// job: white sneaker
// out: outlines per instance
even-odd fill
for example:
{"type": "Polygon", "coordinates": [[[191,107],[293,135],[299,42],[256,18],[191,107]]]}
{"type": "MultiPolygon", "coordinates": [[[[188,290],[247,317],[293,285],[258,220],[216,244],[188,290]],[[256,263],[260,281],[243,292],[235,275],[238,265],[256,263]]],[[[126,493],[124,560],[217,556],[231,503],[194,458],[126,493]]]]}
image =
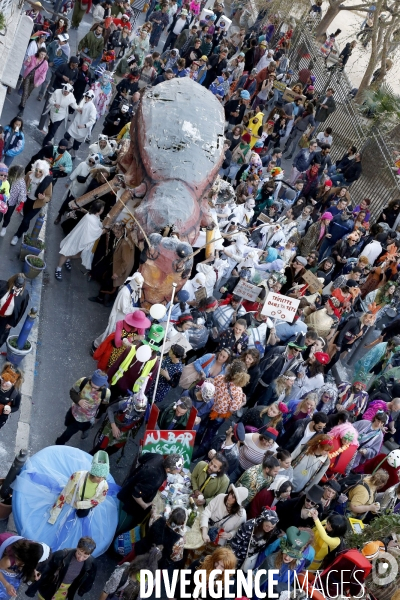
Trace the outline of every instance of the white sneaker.
{"type": "Polygon", "coordinates": [[[0,233],[0,237],[4,237],[6,234],[7,228],[3,227],[0,233]]]}
{"type": "Polygon", "coordinates": [[[17,236],[14,236],[11,241],[11,245],[15,246],[18,243],[19,239],[17,236]]]}

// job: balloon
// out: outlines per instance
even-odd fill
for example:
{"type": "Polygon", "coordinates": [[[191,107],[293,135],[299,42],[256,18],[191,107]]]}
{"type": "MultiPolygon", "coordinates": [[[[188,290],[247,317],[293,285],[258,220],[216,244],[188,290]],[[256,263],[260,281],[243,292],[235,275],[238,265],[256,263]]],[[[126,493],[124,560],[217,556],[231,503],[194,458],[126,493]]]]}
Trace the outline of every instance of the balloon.
{"type": "Polygon", "coordinates": [[[148,361],[151,358],[152,352],[151,348],[147,345],[142,345],[137,350],[135,358],[140,362],[144,363],[148,361]]]}
{"type": "Polygon", "coordinates": [[[150,314],[153,319],[157,320],[162,319],[165,315],[167,311],[166,307],[164,305],[160,304],[155,304],[151,306],[150,310],[150,314]]]}

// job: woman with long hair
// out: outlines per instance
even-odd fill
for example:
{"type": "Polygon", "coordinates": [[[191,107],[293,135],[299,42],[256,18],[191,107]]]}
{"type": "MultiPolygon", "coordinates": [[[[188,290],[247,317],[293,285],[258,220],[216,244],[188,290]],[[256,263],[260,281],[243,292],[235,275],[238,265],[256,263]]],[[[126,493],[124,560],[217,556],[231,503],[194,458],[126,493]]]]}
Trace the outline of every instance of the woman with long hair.
{"type": "MultiPolygon", "coordinates": [[[[216,549],[213,553],[208,555],[202,560],[197,560],[191,563],[189,567],[190,574],[187,574],[186,579],[190,581],[186,588],[186,593],[193,595],[195,584],[194,579],[194,575],[197,570],[205,572],[205,577],[207,589],[207,593],[204,600],[211,600],[211,597],[209,593],[209,581],[211,574],[214,570],[223,571],[215,577],[214,582],[221,582],[223,587],[225,583],[224,576],[224,570],[235,570],[237,566],[238,561],[233,551],[229,548],[225,547],[221,547],[216,549]]],[[[181,587],[178,581],[177,589],[177,598],[180,598],[179,593],[181,587]]],[[[231,575],[230,583],[234,582],[231,575]]]]}
{"type": "Polygon", "coordinates": [[[236,487],[231,483],[226,494],[220,494],[213,498],[206,507],[201,516],[200,526],[202,534],[203,540],[206,544],[211,542],[223,546],[234,537],[239,527],[246,522],[246,512],[242,505],[243,501],[248,497],[248,488],[236,487]]]}
{"type": "Polygon", "coordinates": [[[35,581],[39,576],[36,570],[38,563],[48,557],[51,549],[45,544],[38,543],[22,538],[15,540],[15,536],[11,533],[2,533],[0,536],[0,545],[2,552],[0,559],[0,595],[3,599],[17,596],[17,591],[22,581],[25,583],[35,581]]]}
{"type": "Polygon", "coordinates": [[[45,81],[48,68],[47,54],[45,49],[41,48],[34,55],[29,57],[24,61],[23,76],[23,92],[20,104],[19,105],[19,116],[23,113],[26,103],[34,88],[38,87],[45,81]]]}
{"type": "Polygon", "coordinates": [[[315,551],[315,558],[309,569],[313,571],[320,569],[323,560],[328,553],[336,549],[341,543],[347,531],[347,519],[343,516],[339,514],[332,514],[324,521],[322,523],[319,519],[318,511],[314,508],[309,511],[315,523],[314,538],[313,547],[315,551]]]}
{"type": "Polygon", "coordinates": [[[9,167],[16,156],[18,156],[23,151],[25,143],[25,139],[23,131],[23,120],[19,117],[14,117],[7,126],[4,127],[4,133],[3,162],[9,167]]]}
{"type": "Polygon", "coordinates": [[[230,545],[238,561],[238,567],[241,568],[246,560],[250,559],[264,550],[271,542],[275,540],[277,532],[276,527],[279,520],[275,510],[264,508],[258,517],[249,520],[242,524],[232,541],[230,545]]]}
{"type": "Polygon", "coordinates": [[[310,353],[309,357],[300,366],[297,371],[297,378],[292,388],[289,398],[291,400],[301,398],[315,390],[318,390],[324,383],[324,370],[330,359],[329,355],[325,352],[315,351],[310,353]]]}
{"type": "Polygon", "coordinates": [[[245,364],[241,361],[236,359],[230,365],[225,374],[216,376],[213,381],[215,388],[214,405],[211,411],[209,421],[203,437],[202,445],[208,446],[208,444],[216,434],[222,423],[243,406],[246,400],[246,396],[243,392],[243,388],[247,385],[250,379],[245,364]]]}
{"type": "Polygon", "coordinates": [[[15,210],[20,204],[23,205],[27,198],[27,191],[24,168],[18,164],[10,167],[8,174],[8,182],[10,186],[10,193],[7,202],[8,207],[7,211],[4,215],[4,222],[3,219],[3,213],[0,213],[0,224],[3,220],[3,225],[0,233],[0,237],[4,237],[5,235],[12,216],[15,210]]]}
{"type": "Polygon", "coordinates": [[[288,409],[287,405],[282,402],[274,402],[274,403],[262,409],[259,415],[262,420],[263,425],[274,428],[279,432],[282,431],[283,420],[287,413],[288,409]]]}
{"type": "Polygon", "coordinates": [[[329,457],[329,453],[333,451],[334,447],[330,436],[323,434],[318,434],[313,437],[305,445],[301,451],[292,462],[293,470],[293,491],[299,493],[312,486],[318,484],[328,469],[330,461],[329,457]]]}
{"type": "Polygon", "coordinates": [[[264,395],[258,400],[258,404],[263,406],[267,406],[275,402],[281,402],[286,403],[292,387],[296,379],[296,375],[291,371],[287,371],[282,375],[281,375],[274,380],[268,387],[264,395]]]}

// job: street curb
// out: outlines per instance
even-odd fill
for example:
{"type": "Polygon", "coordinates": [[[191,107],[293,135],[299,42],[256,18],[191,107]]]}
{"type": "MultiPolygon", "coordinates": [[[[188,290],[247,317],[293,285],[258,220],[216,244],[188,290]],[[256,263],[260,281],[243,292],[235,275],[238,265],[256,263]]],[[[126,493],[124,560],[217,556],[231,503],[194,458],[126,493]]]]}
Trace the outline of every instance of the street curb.
{"type": "MultiPolygon", "coordinates": [[[[21,449],[28,451],[29,447],[30,429],[31,416],[32,412],[33,392],[36,368],[36,360],[38,341],[38,334],[42,291],[43,287],[43,271],[39,276],[27,283],[27,288],[30,294],[30,306],[37,308],[37,317],[30,333],[29,338],[33,348],[31,353],[26,356],[23,362],[22,368],[24,373],[24,382],[21,389],[22,397],[15,443],[15,453],[17,456],[21,449]]],[[[46,208],[44,222],[39,237],[40,240],[45,241],[47,220],[47,206],[46,208]]]]}

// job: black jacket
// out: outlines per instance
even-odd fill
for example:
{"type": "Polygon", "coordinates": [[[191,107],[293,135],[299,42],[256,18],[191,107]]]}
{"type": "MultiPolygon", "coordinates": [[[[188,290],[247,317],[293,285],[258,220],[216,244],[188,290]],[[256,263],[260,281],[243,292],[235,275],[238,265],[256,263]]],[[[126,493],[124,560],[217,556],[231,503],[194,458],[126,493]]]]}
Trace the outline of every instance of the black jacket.
{"type": "MultiPolygon", "coordinates": [[[[32,583],[27,589],[25,593],[30,597],[34,597],[37,592],[46,600],[51,600],[61,585],[64,579],[71,561],[77,549],[64,549],[54,553],[44,568],[39,581],[32,583]]],[[[96,576],[97,569],[94,558],[90,556],[83,564],[81,572],[68,589],[66,599],[72,600],[76,592],[79,596],[83,596],[91,590],[96,576]]]]}
{"type": "MultiPolygon", "coordinates": [[[[304,496],[300,497],[287,500],[283,502],[278,502],[276,506],[276,511],[279,518],[278,528],[281,530],[286,531],[288,527],[292,526],[297,527],[303,527],[314,528],[314,522],[312,518],[302,519],[300,514],[304,504],[304,496]]],[[[319,504],[316,507],[320,516],[322,511],[322,510],[319,504]]]]}
{"type": "MultiPolygon", "coordinates": [[[[12,327],[16,327],[23,316],[28,306],[29,302],[29,292],[25,289],[22,293],[14,298],[14,307],[13,314],[2,318],[2,322],[4,322],[12,327]]],[[[8,292],[8,285],[7,281],[0,280],[0,299],[8,292]]]]}
{"type": "Polygon", "coordinates": [[[167,478],[167,474],[164,465],[164,459],[163,455],[152,453],[147,453],[138,458],[139,465],[117,494],[118,499],[123,503],[123,509],[129,514],[136,515],[139,511],[139,506],[133,499],[133,497],[142,499],[146,504],[154,500],[158,490],[167,478]]]}
{"type": "Polygon", "coordinates": [[[74,84],[78,76],[78,69],[71,69],[68,63],[67,63],[60,66],[55,72],[55,79],[53,87],[56,89],[61,88],[62,84],[66,83],[62,76],[68,77],[69,83],[74,84]]]}
{"type": "MultiPolygon", "coordinates": [[[[173,30],[177,22],[181,17],[181,14],[178,14],[176,13],[173,18],[171,24],[168,28],[167,31],[169,32],[173,32],[173,30]]],[[[189,28],[189,22],[187,18],[185,21],[185,24],[182,30],[180,31],[182,31],[189,28]]]]}
{"type": "Polygon", "coordinates": [[[127,123],[131,121],[131,114],[130,110],[124,113],[118,108],[116,108],[108,113],[105,119],[103,128],[102,133],[111,137],[116,136],[127,123]],[[115,121],[119,123],[115,126],[115,121]]]}
{"type": "Polygon", "coordinates": [[[287,433],[283,434],[279,439],[279,445],[290,452],[293,452],[298,445],[302,439],[307,426],[311,422],[311,417],[307,417],[297,421],[297,424],[294,430],[292,429],[287,433]]]}
{"type": "Polygon", "coordinates": [[[346,183],[351,183],[359,179],[361,175],[362,171],[361,161],[357,161],[353,160],[346,168],[344,168],[342,172],[346,183]]]}

